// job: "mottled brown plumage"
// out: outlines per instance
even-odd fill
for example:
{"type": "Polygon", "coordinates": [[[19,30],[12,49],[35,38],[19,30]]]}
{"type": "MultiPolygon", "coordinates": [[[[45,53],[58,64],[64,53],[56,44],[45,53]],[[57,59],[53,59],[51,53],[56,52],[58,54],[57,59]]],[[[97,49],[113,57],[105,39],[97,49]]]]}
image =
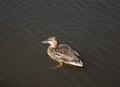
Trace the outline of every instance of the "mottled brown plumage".
{"type": "Polygon", "coordinates": [[[55,37],[49,37],[47,40],[42,42],[43,43],[49,43],[50,44],[47,50],[48,55],[54,60],[55,60],[60,63],[59,65],[54,68],[57,68],[63,65],[63,63],[70,64],[76,66],[82,67],[83,65],[82,61],[79,59],[79,54],[75,51],[69,46],[65,44],[60,44],[59,46],[58,41],[55,37]]]}

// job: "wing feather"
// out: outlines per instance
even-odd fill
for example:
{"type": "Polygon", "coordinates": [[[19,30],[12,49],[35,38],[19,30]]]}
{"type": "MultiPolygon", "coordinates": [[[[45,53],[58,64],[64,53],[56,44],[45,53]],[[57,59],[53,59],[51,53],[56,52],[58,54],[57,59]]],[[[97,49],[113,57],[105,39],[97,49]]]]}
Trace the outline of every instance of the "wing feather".
{"type": "Polygon", "coordinates": [[[79,58],[76,56],[80,56],[79,55],[76,51],[72,50],[73,49],[69,46],[65,44],[60,44],[62,45],[59,45],[57,49],[55,49],[57,53],[57,58],[63,59],[63,60],[68,62],[69,61],[79,61],[79,58]]]}

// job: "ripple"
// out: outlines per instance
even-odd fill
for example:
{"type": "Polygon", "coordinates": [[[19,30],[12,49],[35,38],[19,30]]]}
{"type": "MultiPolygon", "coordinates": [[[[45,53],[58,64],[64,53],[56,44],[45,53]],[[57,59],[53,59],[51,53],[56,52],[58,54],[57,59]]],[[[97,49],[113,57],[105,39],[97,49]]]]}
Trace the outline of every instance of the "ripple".
{"type": "Polygon", "coordinates": [[[97,87],[95,86],[102,87],[107,86],[112,87],[116,87],[119,85],[120,63],[119,55],[120,33],[119,24],[120,16],[119,18],[120,10],[119,1],[110,1],[100,0],[96,1],[92,0],[68,0],[70,1],[60,0],[62,1],[52,0],[55,2],[39,0],[34,1],[26,0],[22,1],[18,0],[18,1],[14,0],[12,1],[8,0],[6,1],[2,1],[0,5],[1,9],[0,10],[1,14],[0,15],[0,22],[1,26],[0,39],[2,41],[1,45],[0,66],[1,71],[0,78],[4,78],[13,86],[25,86],[29,86],[33,87],[37,84],[39,86],[43,85],[48,86],[54,87],[52,86],[73,87],[97,87]],[[55,36],[59,39],[61,43],[65,43],[71,46],[78,51],[82,55],[86,57],[81,58],[85,66],[83,69],[79,70],[74,69],[70,67],[65,66],[57,70],[50,70],[46,68],[55,64],[55,62],[50,61],[47,55],[46,51],[47,47],[41,44],[40,45],[40,41],[44,40],[50,36],[55,36]],[[23,82],[25,80],[28,82],[23,82]]]}

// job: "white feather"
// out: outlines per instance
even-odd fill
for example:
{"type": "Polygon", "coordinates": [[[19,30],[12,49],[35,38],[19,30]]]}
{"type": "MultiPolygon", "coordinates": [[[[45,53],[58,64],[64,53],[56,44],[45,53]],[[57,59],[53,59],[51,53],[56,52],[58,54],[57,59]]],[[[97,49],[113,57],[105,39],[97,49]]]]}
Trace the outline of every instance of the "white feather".
{"type": "Polygon", "coordinates": [[[70,64],[76,66],[82,67],[83,65],[82,61],[78,62],[65,62],[66,64],[70,64]]]}

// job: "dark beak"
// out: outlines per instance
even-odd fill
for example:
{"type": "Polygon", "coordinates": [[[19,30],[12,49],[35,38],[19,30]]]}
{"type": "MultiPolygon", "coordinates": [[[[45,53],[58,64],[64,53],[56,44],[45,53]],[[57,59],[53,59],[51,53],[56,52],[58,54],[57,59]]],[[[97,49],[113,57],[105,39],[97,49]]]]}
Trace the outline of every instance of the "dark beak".
{"type": "Polygon", "coordinates": [[[45,44],[49,42],[46,41],[41,41],[41,43],[45,44]]]}

